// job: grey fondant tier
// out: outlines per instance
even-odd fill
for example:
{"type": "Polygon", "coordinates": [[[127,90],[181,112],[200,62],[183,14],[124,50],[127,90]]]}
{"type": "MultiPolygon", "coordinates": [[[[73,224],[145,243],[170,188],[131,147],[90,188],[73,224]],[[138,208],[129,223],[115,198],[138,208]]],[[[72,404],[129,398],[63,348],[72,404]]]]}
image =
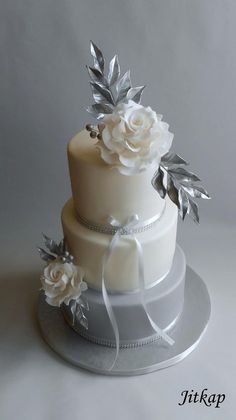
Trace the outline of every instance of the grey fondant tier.
{"type": "MultiPolygon", "coordinates": [[[[184,300],[184,291],[186,264],[184,253],[177,245],[171,269],[168,275],[160,282],[154,286],[144,291],[146,305],[149,313],[156,324],[162,329],[166,331],[171,331],[182,311],[184,300]]],[[[119,293],[109,294],[109,298],[116,317],[119,330],[120,340],[120,347],[127,347],[131,346],[142,345],[156,340],[158,336],[151,326],[146,313],[141,303],[141,299],[140,292],[132,293],[119,293]]],[[[72,315],[69,307],[63,306],[63,314],[67,321],[72,327],[78,333],[91,341],[108,346],[115,346],[114,334],[106,309],[101,292],[93,289],[89,289],[84,293],[89,305],[89,311],[85,312],[88,320],[88,330],[81,326],[77,319],[72,326],[72,315]]]]}
{"type": "Polygon", "coordinates": [[[82,338],[79,334],[74,333],[73,329],[64,321],[61,309],[46,304],[44,292],[40,293],[38,312],[39,325],[44,338],[51,348],[66,360],[75,365],[93,372],[109,375],[136,375],[148,373],[171,366],[181,361],[191,353],[198,345],[207,327],[209,319],[211,307],[209,295],[206,286],[201,278],[189,267],[187,267],[186,274],[184,307],[180,318],[171,334],[176,343],[172,346],[165,345],[161,340],[157,340],[151,344],[136,348],[129,348],[119,351],[118,359],[112,370],[110,369],[112,361],[114,361],[115,349],[95,344],[82,338]]]}

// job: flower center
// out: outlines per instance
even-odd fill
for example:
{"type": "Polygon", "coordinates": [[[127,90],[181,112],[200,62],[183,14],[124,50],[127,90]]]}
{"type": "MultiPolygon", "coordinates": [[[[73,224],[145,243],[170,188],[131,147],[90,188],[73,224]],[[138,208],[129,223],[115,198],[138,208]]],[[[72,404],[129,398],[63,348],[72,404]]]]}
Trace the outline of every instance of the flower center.
{"type": "Polygon", "coordinates": [[[131,126],[135,127],[135,126],[137,127],[142,125],[143,124],[143,120],[142,116],[138,115],[133,115],[135,116],[131,117],[131,122],[130,120],[131,126]]]}
{"type": "Polygon", "coordinates": [[[136,125],[141,125],[142,123],[142,122],[141,118],[135,118],[133,122],[135,126],[136,125]]]}
{"type": "Polygon", "coordinates": [[[53,279],[55,280],[59,280],[61,277],[63,273],[59,270],[57,270],[52,273],[53,275],[53,279]]]}

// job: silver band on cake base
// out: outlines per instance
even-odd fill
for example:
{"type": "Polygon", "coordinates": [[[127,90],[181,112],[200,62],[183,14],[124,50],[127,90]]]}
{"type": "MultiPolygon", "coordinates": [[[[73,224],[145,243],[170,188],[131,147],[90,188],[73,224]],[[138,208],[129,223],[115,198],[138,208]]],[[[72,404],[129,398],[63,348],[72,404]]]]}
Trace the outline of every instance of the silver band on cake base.
{"type": "MultiPolygon", "coordinates": [[[[90,335],[87,331],[83,330],[76,325],[72,323],[70,318],[68,315],[68,311],[63,310],[63,314],[65,318],[65,319],[72,329],[82,337],[91,342],[99,345],[112,348],[116,348],[116,344],[114,341],[108,340],[94,336],[90,335]]],[[[161,339],[160,335],[156,334],[154,334],[149,337],[141,339],[132,341],[124,342],[120,342],[119,345],[119,349],[126,349],[139,347],[153,343],[161,339]]],[[[167,328],[163,329],[166,333],[170,333],[172,329],[178,321],[181,315],[181,312],[170,324],[167,328]]]]}

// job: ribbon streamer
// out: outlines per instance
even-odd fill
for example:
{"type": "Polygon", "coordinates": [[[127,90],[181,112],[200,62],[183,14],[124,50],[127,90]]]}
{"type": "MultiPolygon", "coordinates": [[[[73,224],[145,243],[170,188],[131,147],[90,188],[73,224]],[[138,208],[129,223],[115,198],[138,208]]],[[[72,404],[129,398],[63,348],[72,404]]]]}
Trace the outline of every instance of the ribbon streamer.
{"type": "Polygon", "coordinates": [[[144,293],[145,287],[144,272],[143,255],[142,248],[140,243],[135,236],[134,239],[137,247],[138,255],[139,275],[139,281],[141,296],[141,302],[149,321],[152,327],[160,336],[160,337],[170,345],[174,345],[174,340],[167,334],[154,322],[149,313],[146,305],[144,293]]]}
{"type": "Polygon", "coordinates": [[[120,341],[119,334],[119,330],[114,312],[107,291],[105,284],[105,271],[108,261],[117,242],[121,235],[131,235],[136,245],[138,256],[139,287],[141,296],[141,303],[143,307],[147,317],[152,327],[160,336],[160,337],[170,345],[174,345],[174,340],[168,335],[154,322],[149,313],[146,305],[144,292],[145,288],[144,266],[143,259],[143,254],[142,247],[135,235],[136,229],[132,229],[139,223],[138,215],[132,215],[127,221],[124,225],[120,224],[115,218],[110,216],[108,221],[111,226],[116,228],[116,230],[103,257],[102,264],[102,293],[107,312],[111,323],[115,338],[116,348],[116,352],[114,360],[112,364],[108,370],[112,370],[117,360],[119,353],[120,341]]]}

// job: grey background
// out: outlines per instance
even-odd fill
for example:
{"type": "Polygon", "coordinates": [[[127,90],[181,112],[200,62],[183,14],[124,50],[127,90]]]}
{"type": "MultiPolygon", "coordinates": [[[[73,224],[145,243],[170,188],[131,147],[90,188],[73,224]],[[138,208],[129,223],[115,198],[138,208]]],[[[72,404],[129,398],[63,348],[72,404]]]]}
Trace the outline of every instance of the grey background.
{"type": "Polygon", "coordinates": [[[235,345],[231,335],[234,325],[231,320],[235,317],[235,179],[235,164],[236,142],[235,138],[236,4],[233,0],[110,0],[63,0],[0,0],[0,103],[1,243],[1,290],[0,321],[2,360],[0,384],[1,390],[0,418],[36,419],[73,418],[81,413],[87,418],[109,418],[105,411],[105,406],[120,405],[114,413],[113,419],[172,418],[219,418],[223,415],[232,420],[235,361],[232,349],[235,345]],[[201,202],[201,224],[199,228],[188,221],[179,224],[179,241],[184,248],[189,262],[205,280],[210,290],[213,304],[213,315],[208,334],[200,349],[182,364],[171,369],[140,378],[126,379],[99,378],[76,370],[65,364],[50,352],[40,339],[34,319],[34,312],[39,284],[38,277],[41,266],[33,246],[40,242],[41,230],[60,239],[60,209],[70,193],[66,154],[66,143],[90,118],[83,109],[91,100],[85,64],[90,63],[89,39],[94,39],[109,59],[118,52],[123,72],[130,67],[134,85],[147,84],[142,102],[163,114],[175,134],[174,149],[192,163],[191,168],[200,175],[213,198],[210,202],[201,202]],[[227,399],[222,410],[186,407],[179,411],[177,404],[181,390],[208,387],[210,392],[227,392],[227,399]],[[88,403],[89,398],[96,393],[100,402],[88,403]],[[16,401],[12,407],[13,394],[16,401]],[[29,396],[27,408],[24,403],[29,396]]]}

